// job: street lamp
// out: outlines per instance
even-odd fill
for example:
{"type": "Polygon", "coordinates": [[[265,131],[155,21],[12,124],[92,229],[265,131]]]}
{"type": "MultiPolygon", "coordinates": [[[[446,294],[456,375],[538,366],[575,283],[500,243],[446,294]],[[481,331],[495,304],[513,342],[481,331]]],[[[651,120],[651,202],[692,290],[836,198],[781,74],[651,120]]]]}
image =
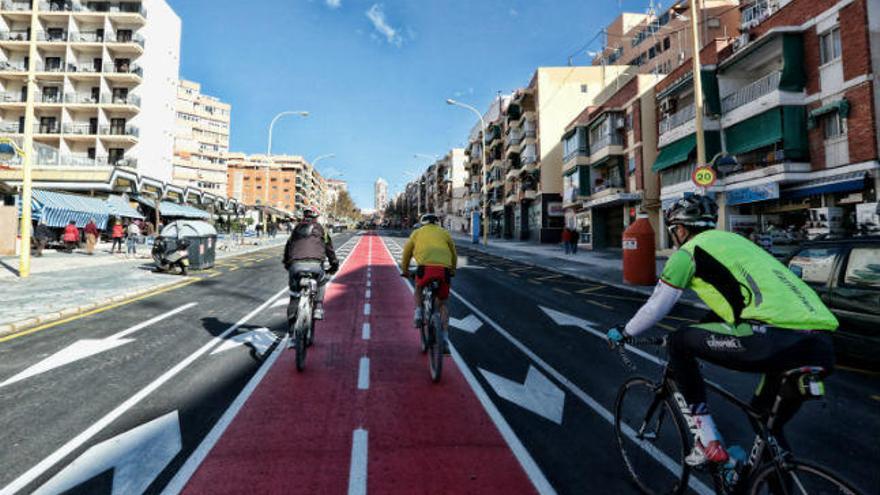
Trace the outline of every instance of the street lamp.
{"type": "Polygon", "coordinates": [[[481,156],[482,167],[481,176],[483,206],[482,211],[483,244],[488,246],[488,192],[486,186],[486,175],[487,171],[486,166],[486,124],[482,114],[474,106],[459,102],[453,99],[447,99],[446,102],[448,105],[457,106],[471,111],[477,115],[481,124],[482,137],[481,156]]]}
{"type": "Polygon", "coordinates": [[[333,153],[328,153],[314,158],[311,163],[314,168],[317,168],[317,163],[324,159],[331,158],[337,156],[333,153]]]}
{"type": "MultiPolygon", "coordinates": [[[[309,111],[285,111],[277,114],[272,120],[269,127],[267,154],[267,162],[265,176],[264,204],[269,205],[269,172],[272,160],[272,147],[274,128],[275,124],[283,117],[291,115],[297,115],[304,118],[309,116],[309,111]]],[[[264,218],[264,227],[265,225],[265,216],[264,218]]]]}

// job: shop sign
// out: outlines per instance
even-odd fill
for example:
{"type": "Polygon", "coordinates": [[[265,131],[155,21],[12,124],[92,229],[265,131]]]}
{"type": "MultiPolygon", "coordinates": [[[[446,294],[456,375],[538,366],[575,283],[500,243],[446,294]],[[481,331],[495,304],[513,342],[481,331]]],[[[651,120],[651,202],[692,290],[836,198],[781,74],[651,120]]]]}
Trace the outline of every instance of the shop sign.
{"type": "Polygon", "coordinates": [[[559,202],[548,202],[547,205],[547,215],[551,217],[560,217],[564,216],[563,203],[559,202]]]}
{"type": "Polygon", "coordinates": [[[764,201],[779,198],[779,183],[775,182],[744,188],[729,190],[726,193],[726,201],[728,205],[736,205],[764,201]]]}
{"type": "Polygon", "coordinates": [[[713,168],[709,166],[700,166],[695,169],[692,175],[692,180],[695,185],[702,188],[708,188],[715,184],[717,178],[717,174],[713,168]]]}

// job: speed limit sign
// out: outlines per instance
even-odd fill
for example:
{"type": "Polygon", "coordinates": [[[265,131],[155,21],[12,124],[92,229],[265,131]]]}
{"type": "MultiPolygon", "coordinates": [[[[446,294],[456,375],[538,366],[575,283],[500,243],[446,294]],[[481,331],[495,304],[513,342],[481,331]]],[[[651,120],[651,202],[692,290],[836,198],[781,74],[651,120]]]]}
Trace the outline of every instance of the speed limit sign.
{"type": "Polygon", "coordinates": [[[692,176],[692,180],[698,187],[707,188],[715,184],[717,177],[715,170],[709,166],[700,166],[695,169],[692,176]]]}

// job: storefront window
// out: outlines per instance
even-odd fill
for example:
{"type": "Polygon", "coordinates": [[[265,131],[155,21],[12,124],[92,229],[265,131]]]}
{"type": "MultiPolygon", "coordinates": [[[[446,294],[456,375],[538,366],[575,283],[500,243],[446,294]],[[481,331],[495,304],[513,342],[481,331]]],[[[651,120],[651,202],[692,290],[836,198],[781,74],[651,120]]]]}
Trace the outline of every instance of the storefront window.
{"type": "Polygon", "coordinates": [[[867,248],[855,248],[851,251],[845,275],[845,284],[849,286],[856,286],[862,288],[880,289],[880,248],[867,248]]]}

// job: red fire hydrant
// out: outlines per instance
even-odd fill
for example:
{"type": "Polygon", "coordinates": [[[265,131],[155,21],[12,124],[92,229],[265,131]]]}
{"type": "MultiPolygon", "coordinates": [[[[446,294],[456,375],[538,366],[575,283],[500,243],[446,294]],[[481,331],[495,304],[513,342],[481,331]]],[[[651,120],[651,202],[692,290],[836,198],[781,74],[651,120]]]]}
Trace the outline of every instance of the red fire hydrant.
{"type": "Polygon", "coordinates": [[[655,233],[646,214],[639,213],[635,222],[628,227],[623,234],[622,246],[623,250],[623,274],[624,282],[633,285],[654,285],[657,279],[656,273],[655,233]]]}

